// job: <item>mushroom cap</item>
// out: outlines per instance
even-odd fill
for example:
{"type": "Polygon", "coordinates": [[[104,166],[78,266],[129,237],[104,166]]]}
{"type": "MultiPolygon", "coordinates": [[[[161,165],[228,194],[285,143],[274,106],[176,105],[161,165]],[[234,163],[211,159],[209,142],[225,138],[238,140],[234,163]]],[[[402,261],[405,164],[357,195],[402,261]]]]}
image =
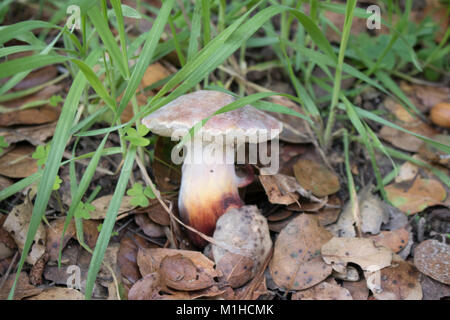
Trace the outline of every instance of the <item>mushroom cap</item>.
{"type": "MultiPolygon", "coordinates": [[[[221,108],[227,105],[235,100],[233,96],[219,91],[200,90],[195,92],[181,96],[147,116],[141,121],[153,132],[162,136],[170,136],[175,139],[180,139],[196,124],[200,121],[208,117],[221,108]]],[[[273,117],[249,105],[240,108],[213,116],[202,128],[199,132],[203,136],[215,138],[216,137],[226,138],[228,136],[234,136],[252,142],[262,142],[275,138],[282,131],[282,123],[273,117]]]]}

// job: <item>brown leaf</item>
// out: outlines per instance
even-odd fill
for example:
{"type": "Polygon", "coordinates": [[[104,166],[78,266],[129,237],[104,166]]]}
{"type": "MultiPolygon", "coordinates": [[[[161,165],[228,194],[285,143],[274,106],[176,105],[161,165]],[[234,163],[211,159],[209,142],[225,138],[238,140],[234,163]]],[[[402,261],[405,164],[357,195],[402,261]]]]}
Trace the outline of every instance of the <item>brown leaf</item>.
{"type": "Polygon", "coordinates": [[[359,281],[344,281],[342,285],[343,287],[349,291],[354,301],[355,300],[367,300],[367,299],[369,295],[369,290],[367,287],[365,279],[363,279],[359,281]]]}
{"type": "MultiPolygon", "coordinates": [[[[378,135],[383,139],[387,141],[396,147],[400,149],[412,152],[417,152],[422,144],[422,140],[421,139],[410,134],[387,126],[383,126],[378,135]]],[[[438,133],[437,131],[425,123],[420,121],[409,124],[397,124],[400,126],[410,131],[430,138],[438,133]]]]}
{"type": "MultiPolygon", "coordinates": [[[[21,272],[18,278],[18,281],[15,290],[14,296],[14,300],[20,300],[26,297],[32,296],[40,293],[43,290],[30,284],[28,276],[25,272],[21,272]]],[[[0,300],[6,300],[8,296],[16,277],[16,273],[14,273],[9,275],[4,284],[0,290],[0,300]]]]}
{"type": "Polygon", "coordinates": [[[391,231],[382,231],[377,235],[371,236],[370,239],[374,240],[377,245],[380,245],[390,249],[392,252],[396,253],[404,249],[408,242],[409,238],[409,232],[405,228],[402,228],[391,231]]]}
{"type": "MultiPolygon", "coordinates": [[[[91,204],[96,208],[95,211],[91,212],[91,219],[98,220],[105,219],[108,208],[113,195],[109,195],[103,196],[94,200],[91,204]]],[[[131,204],[131,196],[123,196],[122,202],[118,211],[118,216],[124,213],[131,211],[135,206],[131,204]]]]}
{"type": "Polygon", "coordinates": [[[428,179],[416,178],[412,185],[409,183],[394,183],[387,186],[385,188],[388,200],[396,207],[408,215],[423,211],[426,208],[440,203],[446,199],[447,195],[445,189],[439,181],[432,179],[428,179]]]}
{"type": "Polygon", "coordinates": [[[142,237],[136,236],[127,236],[121,240],[117,259],[117,263],[122,275],[122,277],[132,284],[142,277],[137,263],[137,258],[139,247],[146,247],[148,246],[146,242],[142,237]]]}
{"type": "Polygon", "coordinates": [[[411,263],[404,261],[399,257],[393,259],[392,265],[384,269],[380,270],[380,282],[381,292],[373,291],[374,297],[378,300],[422,300],[422,289],[418,277],[419,277],[419,273],[415,267],[411,263]]]}
{"type": "Polygon", "coordinates": [[[43,143],[50,137],[52,137],[56,126],[56,122],[51,123],[38,126],[28,126],[19,128],[15,128],[7,130],[0,132],[0,136],[3,136],[6,142],[10,144],[19,142],[23,141],[27,141],[35,146],[39,145],[43,143]]]}
{"type": "Polygon", "coordinates": [[[292,296],[292,300],[353,300],[352,296],[348,290],[342,287],[337,284],[325,282],[322,282],[306,290],[300,291],[295,292],[292,296]]]}
{"type": "Polygon", "coordinates": [[[164,290],[164,289],[160,282],[160,277],[158,272],[154,272],[146,275],[141,279],[136,282],[130,289],[128,293],[128,299],[131,300],[179,300],[190,299],[190,297],[187,293],[183,292],[169,292],[169,290],[164,290]]]}
{"type": "Polygon", "coordinates": [[[429,111],[433,106],[440,102],[450,101],[450,88],[443,86],[442,87],[423,85],[413,84],[403,81],[399,84],[402,89],[417,107],[421,111],[425,113],[429,111]]]}
{"type": "Polygon", "coordinates": [[[281,221],[286,219],[292,215],[293,213],[292,211],[282,208],[281,208],[276,211],[268,216],[267,219],[268,221],[272,222],[281,221]]]}
{"type": "Polygon", "coordinates": [[[227,252],[219,261],[216,265],[216,269],[220,271],[223,275],[223,277],[219,278],[220,282],[233,288],[237,288],[242,286],[252,278],[252,271],[254,262],[251,258],[229,252],[227,252]]]}
{"type": "Polygon", "coordinates": [[[269,265],[271,275],[275,283],[280,287],[293,290],[301,290],[311,287],[320,282],[330,275],[332,271],[331,267],[324,263],[320,254],[320,247],[332,237],[330,233],[321,227],[317,218],[311,215],[301,214],[290,222],[280,233],[275,243],[274,252],[272,259],[269,265]]]}
{"type": "Polygon", "coordinates": [[[84,295],[79,291],[75,289],[70,288],[58,287],[52,287],[50,288],[45,290],[41,293],[37,295],[30,298],[24,299],[27,300],[84,300],[84,295]]]}
{"type": "Polygon", "coordinates": [[[321,197],[336,193],[340,188],[338,176],[331,171],[326,167],[318,162],[312,161],[308,159],[300,159],[293,167],[296,178],[300,185],[307,190],[312,192],[316,196],[321,197]]]}
{"type": "Polygon", "coordinates": [[[279,204],[288,205],[296,202],[299,197],[299,195],[292,190],[291,186],[286,183],[292,183],[292,179],[296,180],[292,177],[285,176],[278,174],[274,175],[260,175],[259,179],[261,183],[264,188],[270,202],[275,204],[279,204]]]}
{"type": "MultiPolygon", "coordinates": [[[[47,231],[47,251],[49,254],[49,261],[56,261],[58,258],[60,247],[60,245],[65,219],[56,219],[51,221],[49,226],[46,227],[47,231]]],[[[74,237],[76,235],[76,231],[74,222],[72,221],[69,225],[66,231],[62,242],[63,248],[65,247],[70,238],[74,237]]]]}
{"type": "Polygon", "coordinates": [[[7,178],[0,175],[0,190],[3,190],[10,186],[14,183],[12,180],[7,178]]]}
{"type": "Polygon", "coordinates": [[[340,272],[344,272],[347,263],[354,263],[360,266],[364,270],[374,271],[379,270],[388,266],[391,264],[392,256],[392,252],[388,249],[381,246],[377,247],[372,239],[364,238],[340,238],[334,237],[322,246],[321,250],[323,259],[326,263],[331,264],[336,271],[340,272]]]}
{"type": "Polygon", "coordinates": [[[31,146],[24,145],[22,146],[18,146],[1,157],[0,158],[0,174],[12,178],[22,178],[27,177],[37,172],[38,168],[36,160],[32,158],[32,155],[35,150],[35,148],[31,146]]]}
{"type": "MultiPolygon", "coordinates": [[[[419,149],[419,153],[421,157],[425,159],[442,165],[450,169],[450,159],[447,154],[443,151],[435,147],[428,142],[423,142],[419,149]]],[[[439,134],[432,137],[434,141],[435,140],[444,144],[450,145],[450,135],[439,134]]]]}
{"type": "Polygon", "coordinates": [[[450,297],[450,286],[444,284],[429,277],[422,274],[422,278],[421,283],[423,295],[423,300],[439,300],[443,298],[450,297]]]}
{"type": "MultiPolygon", "coordinates": [[[[316,215],[318,219],[321,226],[326,226],[333,223],[338,219],[339,215],[342,210],[341,208],[334,208],[324,207],[326,208],[321,208],[317,213],[316,215]]],[[[341,201],[338,197],[333,195],[329,199],[328,204],[330,205],[342,207],[342,203],[341,201]]]]}
{"type": "MultiPolygon", "coordinates": [[[[15,206],[9,214],[3,225],[4,229],[9,232],[14,239],[18,247],[22,250],[24,246],[27,237],[28,227],[30,223],[33,209],[32,205],[26,199],[23,204],[15,206]]],[[[44,254],[46,247],[46,231],[42,223],[40,223],[34,238],[34,242],[28,255],[26,261],[31,264],[34,265],[39,258],[44,254]]]]}
{"type": "Polygon", "coordinates": [[[163,228],[159,225],[151,221],[149,217],[145,214],[136,214],[134,218],[136,219],[134,219],[136,223],[142,230],[147,236],[152,237],[156,237],[156,238],[165,236],[165,233],[163,228]]]}
{"type": "Polygon", "coordinates": [[[191,259],[196,267],[202,272],[206,272],[211,278],[217,277],[220,275],[214,268],[214,262],[209,259],[200,252],[196,251],[160,248],[139,248],[137,256],[137,263],[139,267],[140,273],[144,276],[147,274],[152,273],[159,270],[160,265],[162,260],[167,256],[171,256],[175,255],[180,254],[185,257],[191,259]]]}
{"type": "Polygon", "coordinates": [[[51,65],[35,70],[28,74],[25,78],[15,85],[12,91],[16,91],[28,89],[44,83],[49,81],[53,79],[57,76],[58,71],[55,65],[51,65]]]}
{"type": "Polygon", "coordinates": [[[160,273],[162,283],[173,289],[184,291],[194,291],[204,289],[214,285],[214,280],[206,273],[201,271],[201,269],[197,269],[196,265],[192,261],[192,260],[179,254],[172,256],[167,256],[162,259],[159,270],[159,275],[160,273]]]}
{"type": "Polygon", "coordinates": [[[408,112],[406,108],[400,103],[399,103],[392,98],[389,97],[384,100],[384,105],[389,111],[395,115],[398,120],[404,123],[415,123],[419,121],[416,116],[408,112]]]}
{"type": "Polygon", "coordinates": [[[432,278],[445,284],[450,285],[450,246],[444,243],[434,240],[429,239],[422,242],[414,249],[414,264],[419,270],[419,271],[432,278]]]}

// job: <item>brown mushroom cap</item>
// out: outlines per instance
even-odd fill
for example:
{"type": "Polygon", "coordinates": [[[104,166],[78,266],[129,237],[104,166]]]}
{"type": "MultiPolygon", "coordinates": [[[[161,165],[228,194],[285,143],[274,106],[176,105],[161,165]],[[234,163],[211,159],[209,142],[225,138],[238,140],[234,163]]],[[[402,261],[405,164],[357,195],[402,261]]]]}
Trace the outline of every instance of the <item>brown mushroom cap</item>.
{"type": "MultiPolygon", "coordinates": [[[[233,96],[219,91],[199,90],[179,97],[151,114],[142,120],[142,123],[148,127],[152,132],[162,136],[171,136],[175,130],[186,131],[193,127],[198,122],[208,117],[221,108],[227,105],[235,100],[233,96]]],[[[273,139],[281,132],[282,124],[275,118],[249,105],[244,106],[244,107],[213,116],[202,128],[201,132],[208,136],[214,137],[219,136],[225,137],[229,135],[237,136],[246,140],[257,139],[258,143],[273,139]]],[[[180,139],[185,134],[178,134],[172,138],[180,139]]]]}

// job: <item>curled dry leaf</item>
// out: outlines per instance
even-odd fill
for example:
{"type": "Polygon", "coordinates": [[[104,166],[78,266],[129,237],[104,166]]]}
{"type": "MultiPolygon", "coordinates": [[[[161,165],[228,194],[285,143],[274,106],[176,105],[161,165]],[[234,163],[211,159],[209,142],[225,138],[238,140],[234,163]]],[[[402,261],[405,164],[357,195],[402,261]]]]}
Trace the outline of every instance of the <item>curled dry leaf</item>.
{"type": "Polygon", "coordinates": [[[159,225],[150,220],[150,218],[145,214],[136,214],[135,217],[135,221],[136,223],[142,230],[147,236],[156,238],[165,236],[165,233],[163,228],[159,225]]]}
{"type": "Polygon", "coordinates": [[[28,145],[21,145],[23,146],[18,146],[1,157],[0,158],[0,174],[12,178],[24,178],[29,176],[37,172],[38,168],[36,160],[31,157],[36,148],[28,145]]]}
{"type": "Polygon", "coordinates": [[[25,299],[28,300],[84,300],[84,295],[79,291],[75,289],[70,288],[58,287],[53,287],[48,289],[47,289],[35,296],[25,299]]]}
{"type": "Polygon", "coordinates": [[[418,300],[422,299],[422,289],[419,280],[419,273],[413,264],[402,260],[399,256],[394,256],[391,266],[380,270],[380,290],[374,290],[373,293],[374,297],[378,300],[418,300]]]}
{"type": "Polygon", "coordinates": [[[204,272],[204,269],[198,269],[192,260],[180,254],[178,254],[171,256],[167,256],[162,259],[159,269],[159,273],[161,278],[161,282],[171,288],[182,291],[194,291],[204,289],[210,287],[215,284],[215,282],[208,273],[204,272]]]}
{"type": "Polygon", "coordinates": [[[412,114],[401,104],[397,102],[393,99],[389,97],[384,100],[384,105],[391,113],[395,115],[398,120],[405,123],[414,123],[418,121],[417,117],[412,114]]]}
{"type": "Polygon", "coordinates": [[[30,278],[30,282],[34,285],[41,285],[43,282],[43,277],[42,277],[44,270],[45,266],[47,263],[49,259],[49,254],[46,252],[41,256],[33,266],[31,269],[29,276],[30,278]]]}
{"type": "Polygon", "coordinates": [[[392,252],[397,253],[405,248],[408,243],[409,237],[409,232],[405,228],[401,228],[391,231],[382,231],[377,235],[371,236],[370,239],[374,240],[376,244],[389,248],[392,252]]]}
{"type": "Polygon", "coordinates": [[[295,164],[293,168],[296,178],[300,185],[305,189],[312,192],[316,197],[321,197],[333,194],[340,190],[340,186],[338,176],[330,170],[325,166],[315,161],[307,159],[299,159],[295,164]]]}
{"type": "Polygon", "coordinates": [[[450,246],[444,243],[434,240],[429,239],[422,242],[414,249],[414,263],[419,271],[432,278],[445,284],[450,285],[450,246]]]}
{"type": "Polygon", "coordinates": [[[321,227],[316,217],[305,214],[301,214],[290,222],[280,233],[275,243],[274,251],[272,259],[269,265],[271,276],[276,285],[284,289],[297,290],[302,290],[313,286],[322,281],[331,274],[332,270],[330,266],[325,263],[320,255],[320,249],[332,236],[328,231],[321,227]]]}
{"type": "Polygon", "coordinates": [[[366,238],[342,238],[334,237],[322,246],[321,250],[323,259],[327,263],[332,265],[333,269],[339,272],[344,272],[346,265],[351,262],[357,264],[364,270],[372,272],[386,267],[390,265],[392,260],[392,252],[387,248],[380,246],[376,246],[373,240],[366,238]]]}
{"type": "Polygon", "coordinates": [[[146,275],[141,279],[136,282],[130,289],[128,293],[128,299],[131,300],[180,300],[189,299],[189,295],[184,292],[172,292],[164,288],[160,280],[160,276],[158,272],[154,272],[146,275]]]}
{"type": "Polygon", "coordinates": [[[121,272],[123,279],[127,281],[132,284],[142,277],[137,263],[137,259],[138,251],[140,247],[148,247],[147,243],[142,237],[135,235],[130,236],[126,236],[121,240],[117,258],[117,264],[121,272]]]}
{"type": "Polygon", "coordinates": [[[19,142],[23,141],[27,141],[35,146],[39,145],[45,142],[49,137],[53,136],[54,131],[56,126],[56,122],[51,123],[38,126],[28,126],[20,128],[15,128],[0,132],[0,136],[3,136],[6,142],[10,144],[19,142]]]}
{"type": "MultiPolygon", "coordinates": [[[[60,248],[60,244],[64,225],[64,219],[56,219],[51,221],[49,226],[46,227],[47,233],[47,251],[49,254],[49,261],[56,261],[58,258],[60,248]]],[[[64,235],[62,242],[63,248],[64,248],[69,240],[76,235],[75,225],[72,221],[69,225],[64,235]]]]}
{"type": "Polygon", "coordinates": [[[292,211],[282,208],[279,209],[267,217],[267,220],[271,222],[275,222],[284,220],[290,217],[293,213],[292,211]]]}
{"type": "Polygon", "coordinates": [[[444,87],[431,86],[420,84],[421,85],[407,83],[409,82],[402,81],[400,85],[402,89],[422,112],[426,112],[430,110],[435,104],[445,101],[450,101],[450,88],[444,86],[444,87]]]}
{"type": "MultiPolygon", "coordinates": [[[[20,250],[24,247],[31,218],[33,208],[31,203],[27,200],[22,204],[15,206],[9,214],[2,227],[11,234],[20,250]]],[[[41,222],[38,227],[34,238],[34,242],[28,255],[26,261],[31,264],[34,265],[39,258],[44,254],[46,247],[46,231],[41,222]]]]}
{"type": "Polygon", "coordinates": [[[295,292],[292,296],[292,300],[353,300],[352,296],[348,290],[335,283],[322,282],[308,289],[300,291],[295,292]]]}
{"type": "Polygon", "coordinates": [[[199,272],[205,273],[212,278],[220,276],[220,273],[214,269],[214,262],[209,259],[200,252],[196,251],[159,248],[139,248],[137,256],[137,263],[139,267],[140,273],[144,276],[147,274],[155,272],[159,270],[162,260],[167,256],[172,256],[180,254],[184,257],[191,259],[195,266],[198,268],[199,272]]]}
{"type": "MultiPolygon", "coordinates": [[[[243,207],[230,209],[218,219],[213,237],[216,242],[226,244],[231,247],[236,248],[240,251],[245,252],[245,256],[249,258],[253,261],[251,271],[252,278],[262,267],[266,258],[270,252],[272,245],[268,225],[266,219],[261,214],[256,206],[243,206],[243,207]]],[[[228,251],[220,247],[213,245],[212,249],[215,262],[218,264],[228,251]]],[[[249,266],[247,263],[244,264],[249,266]]]]}
{"type": "Polygon", "coordinates": [[[274,204],[278,204],[287,205],[295,203],[299,197],[292,188],[285,188],[280,178],[283,175],[278,174],[274,175],[260,175],[259,179],[267,195],[270,202],[274,204]]]}
{"type": "Polygon", "coordinates": [[[396,183],[391,184],[385,187],[388,200],[396,207],[408,215],[423,211],[427,207],[439,204],[446,199],[447,195],[446,190],[438,180],[430,179],[416,178],[413,183],[396,183]]]}

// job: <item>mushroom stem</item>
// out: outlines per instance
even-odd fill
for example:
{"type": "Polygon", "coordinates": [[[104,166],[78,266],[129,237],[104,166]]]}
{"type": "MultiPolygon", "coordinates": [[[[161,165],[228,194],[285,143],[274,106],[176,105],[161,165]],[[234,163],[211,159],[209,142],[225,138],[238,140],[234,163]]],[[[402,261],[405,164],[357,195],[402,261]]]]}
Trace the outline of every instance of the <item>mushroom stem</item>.
{"type": "MultiPolygon", "coordinates": [[[[242,207],[243,203],[239,196],[238,190],[240,179],[236,176],[234,162],[234,150],[231,146],[225,147],[221,145],[212,143],[207,144],[198,142],[186,145],[187,149],[186,155],[182,169],[182,175],[180,193],[178,203],[180,215],[184,223],[209,236],[213,234],[218,218],[230,208],[237,208],[242,207]]],[[[201,248],[206,245],[206,241],[196,234],[189,232],[189,236],[192,242],[201,248]]]]}

